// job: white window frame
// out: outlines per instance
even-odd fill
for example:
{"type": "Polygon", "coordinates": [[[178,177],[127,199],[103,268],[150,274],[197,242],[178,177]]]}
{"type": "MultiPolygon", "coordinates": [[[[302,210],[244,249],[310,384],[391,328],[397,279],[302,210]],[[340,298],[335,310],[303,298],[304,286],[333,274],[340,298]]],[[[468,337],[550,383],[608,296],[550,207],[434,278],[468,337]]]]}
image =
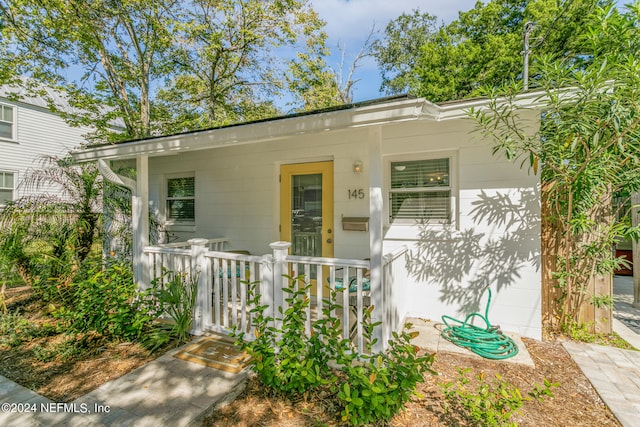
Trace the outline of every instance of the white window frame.
{"type": "Polygon", "coordinates": [[[439,151],[437,152],[425,152],[390,156],[386,157],[384,162],[385,168],[384,217],[386,226],[408,226],[425,225],[438,227],[457,228],[458,220],[458,156],[457,151],[439,151]],[[448,187],[426,187],[422,190],[412,190],[420,192],[429,192],[450,191],[450,220],[441,220],[417,218],[403,218],[391,219],[391,194],[394,192],[403,192],[400,190],[395,190],[391,188],[391,172],[392,163],[407,161],[425,161],[445,158],[449,160],[449,183],[448,187]]]}
{"type": "Polygon", "coordinates": [[[197,197],[197,184],[195,172],[185,172],[183,173],[167,174],[163,176],[163,201],[162,205],[165,221],[165,225],[170,226],[173,231],[192,231],[192,229],[195,225],[197,216],[196,215],[195,205],[197,197]],[[179,199],[190,199],[194,200],[194,218],[187,220],[177,220],[168,218],[168,202],[171,200],[177,200],[179,199]],[[169,192],[168,183],[170,179],[176,179],[178,178],[194,178],[194,196],[188,197],[173,198],[169,197],[169,192]],[[182,226],[187,227],[183,230],[181,228],[182,226]]]}
{"type": "MultiPolygon", "coordinates": [[[[11,201],[14,201],[15,199],[16,184],[18,176],[17,172],[9,170],[0,170],[0,175],[2,178],[0,181],[0,189],[5,190],[10,190],[11,192],[11,201]],[[13,186],[12,188],[3,186],[4,182],[4,174],[11,174],[13,177],[13,186]]],[[[4,206],[6,205],[1,202],[0,203],[0,207],[4,206]]]]}
{"type": "Polygon", "coordinates": [[[2,115],[2,108],[7,107],[12,108],[11,135],[9,138],[0,136],[0,141],[7,141],[16,142],[17,132],[17,108],[15,105],[4,103],[0,103],[0,121],[8,123],[1,119],[2,115]]]}

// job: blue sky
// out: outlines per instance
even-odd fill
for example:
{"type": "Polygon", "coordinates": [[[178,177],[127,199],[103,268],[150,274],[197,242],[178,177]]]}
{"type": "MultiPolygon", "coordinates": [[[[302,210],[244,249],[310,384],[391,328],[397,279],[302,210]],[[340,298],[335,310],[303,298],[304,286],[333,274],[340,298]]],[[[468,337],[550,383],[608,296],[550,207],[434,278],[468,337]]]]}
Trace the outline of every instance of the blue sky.
{"type": "MultiPolygon", "coordinates": [[[[476,0],[310,0],[314,8],[327,24],[325,29],[329,37],[328,44],[332,51],[333,55],[331,59],[334,70],[340,66],[340,58],[338,44],[344,46],[345,54],[345,67],[349,67],[360,50],[374,24],[377,31],[381,34],[389,21],[394,19],[404,12],[410,13],[415,9],[434,15],[442,22],[448,23],[457,18],[458,12],[473,8],[476,0]]],[[[373,99],[383,96],[379,91],[381,79],[377,66],[372,57],[363,61],[353,77],[362,79],[354,86],[354,101],[359,101],[373,99]]]]}

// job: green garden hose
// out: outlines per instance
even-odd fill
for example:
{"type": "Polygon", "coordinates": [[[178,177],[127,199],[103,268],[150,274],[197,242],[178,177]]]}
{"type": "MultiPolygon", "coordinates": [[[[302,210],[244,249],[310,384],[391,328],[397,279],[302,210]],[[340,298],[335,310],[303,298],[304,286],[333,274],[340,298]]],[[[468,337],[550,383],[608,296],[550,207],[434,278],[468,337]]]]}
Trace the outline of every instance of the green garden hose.
{"type": "Polygon", "coordinates": [[[488,319],[488,311],[492,296],[490,289],[487,289],[488,293],[488,299],[484,316],[479,313],[474,313],[470,314],[465,318],[464,322],[448,316],[441,316],[445,327],[441,333],[444,338],[458,346],[466,348],[475,353],[485,358],[497,360],[506,359],[515,356],[518,352],[518,347],[512,339],[502,333],[498,326],[492,326],[488,319]],[[477,316],[484,321],[486,327],[482,328],[471,324],[469,320],[477,316]],[[458,325],[453,325],[449,324],[450,320],[458,325]]]}

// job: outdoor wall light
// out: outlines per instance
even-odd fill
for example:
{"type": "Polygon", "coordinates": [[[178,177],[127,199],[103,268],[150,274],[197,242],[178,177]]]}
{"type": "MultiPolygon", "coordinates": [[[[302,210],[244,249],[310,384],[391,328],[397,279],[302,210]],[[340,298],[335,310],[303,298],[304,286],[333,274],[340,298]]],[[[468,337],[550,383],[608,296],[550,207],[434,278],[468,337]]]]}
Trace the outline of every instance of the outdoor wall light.
{"type": "Polygon", "coordinates": [[[363,162],[359,160],[353,163],[353,170],[354,174],[360,174],[363,170],[363,162]]]}

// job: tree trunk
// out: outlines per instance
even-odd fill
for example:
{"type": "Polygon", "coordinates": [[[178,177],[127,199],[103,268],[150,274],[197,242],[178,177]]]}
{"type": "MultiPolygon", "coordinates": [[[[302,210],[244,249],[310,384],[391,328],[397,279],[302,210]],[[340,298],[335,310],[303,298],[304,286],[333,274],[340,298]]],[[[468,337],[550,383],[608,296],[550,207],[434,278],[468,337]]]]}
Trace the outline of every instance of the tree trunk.
{"type": "Polygon", "coordinates": [[[542,317],[543,329],[548,330],[558,330],[560,326],[559,306],[558,302],[562,297],[562,293],[558,285],[557,280],[552,277],[552,273],[557,271],[557,258],[560,252],[561,243],[563,242],[561,230],[549,219],[553,216],[550,198],[550,192],[553,184],[547,183],[543,183],[541,191],[541,214],[542,218],[541,241],[542,283],[542,317]]]}
{"type": "MultiPolygon", "coordinates": [[[[633,272],[634,294],[633,306],[640,309],[640,241],[634,240],[632,244],[632,258],[633,272]]],[[[631,195],[631,212],[632,226],[638,226],[640,223],[640,215],[638,212],[640,208],[640,192],[636,192],[631,195]]]]}
{"type": "MultiPolygon", "coordinates": [[[[612,297],[612,274],[606,276],[589,274],[590,269],[585,269],[581,278],[573,278],[565,290],[559,286],[558,280],[553,277],[553,273],[559,270],[558,260],[565,259],[566,251],[572,249],[565,246],[574,244],[572,239],[566,239],[561,220],[551,221],[557,214],[553,209],[554,192],[552,183],[543,183],[541,194],[542,236],[541,248],[542,268],[542,316],[543,328],[548,331],[558,331],[563,327],[562,322],[573,320],[579,323],[587,324],[592,332],[611,333],[612,315],[611,307],[602,306],[598,308],[591,303],[590,295],[612,297]],[[584,289],[585,293],[581,295],[579,287],[581,283],[586,283],[584,289]],[[575,313],[572,319],[565,317],[566,313],[575,313]]],[[[592,219],[600,223],[608,223],[611,219],[611,194],[604,194],[600,203],[592,211],[592,219]]],[[[583,235],[583,240],[597,239],[598,235],[583,235]]]]}

